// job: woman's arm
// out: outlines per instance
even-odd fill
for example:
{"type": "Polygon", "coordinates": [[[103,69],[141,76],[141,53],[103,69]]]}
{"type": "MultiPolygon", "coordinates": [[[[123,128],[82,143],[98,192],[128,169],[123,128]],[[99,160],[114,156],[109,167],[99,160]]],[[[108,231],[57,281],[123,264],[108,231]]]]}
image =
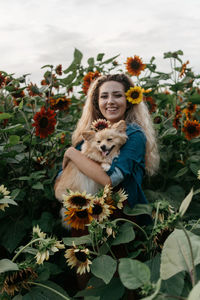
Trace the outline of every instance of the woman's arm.
{"type": "Polygon", "coordinates": [[[110,184],[111,184],[111,182],[110,178],[98,163],[90,159],[78,150],[73,147],[69,147],[66,151],[64,155],[63,162],[63,168],[65,167],[66,163],[69,159],[73,161],[73,163],[77,166],[79,170],[87,176],[92,179],[96,182],[104,186],[110,184]]]}

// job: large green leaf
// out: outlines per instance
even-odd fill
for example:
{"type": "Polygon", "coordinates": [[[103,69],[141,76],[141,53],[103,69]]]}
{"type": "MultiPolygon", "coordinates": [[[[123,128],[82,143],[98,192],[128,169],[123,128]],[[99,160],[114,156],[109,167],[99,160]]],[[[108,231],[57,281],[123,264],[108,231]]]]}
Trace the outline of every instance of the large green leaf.
{"type": "Polygon", "coordinates": [[[119,278],[113,277],[109,284],[104,284],[103,281],[96,285],[95,284],[96,278],[90,278],[95,280],[90,280],[89,285],[90,287],[90,285],[94,288],[88,289],[86,289],[77,293],[75,296],[78,297],[84,297],[84,299],[91,299],[83,296],[92,297],[99,297],[97,296],[101,297],[96,299],[107,300],[120,300],[124,293],[124,287],[121,282],[119,278]]]}
{"type": "MultiPolygon", "coordinates": [[[[177,297],[181,295],[184,286],[185,280],[184,282],[185,276],[185,272],[180,272],[166,280],[163,280],[161,284],[161,288],[160,291],[165,294],[170,295],[177,296],[177,297]]],[[[166,298],[169,300],[173,300],[175,298],[171,297],[166,298]]]]}
{"type": "Polygon", "coordinates": [[[91,244],[91,242],[90,235],[84,235],[86,236],[76,237],[69,237],[63,238],[63,243],[68,246],[72,246],[74,241],[75,245],[88,244],[86,245],[91,244]]]}
{"type": "Polygon", "coordinates": [[[7,119],[12,117],[12,115],[8,113],[4,113],[0,114],[0,120],[2,120],[7,119]]]}
{"type": "Polygon", "coordinates": [[[123,210],[123,214],[124,213],[127,215],[135,216],[145,214],[151,215],[152,209],[153,208],[149,205],[145,204],[137,204],[132,208],[130,208],[130,207],[126,205],[123,210]]]}
{"type": "Polygon", "coordinates": [[[133,229],[133,225],[129,223],[126,222],[120,226],[119,231],[115,239],[113,240],[112,245],[117,245],[130,242],[130,241],[134,240],[135,236],[135,233],[133,229]]]}
{"type": "Polygon", "coordinates": [[[53,282],[49,281],[44,281],[46,282],[42,282],[38,283],[38,285],[42,284],[42,286],[38,286],[31,289],[31,291],[26,294],[27,295],[23,296],[23,300],[42,300],[40,299],[57,300],[68,299],[70,300],[70,298],[64,289],[62,288],[58,285],[53,282]],[[62,295],[66,297],[65,298],[61,296],[62,295]],[[60,293],[61,295],[59,295],[60,293]]]}
{"type": "MultiPolygon", "coordinates": [[[[175,229],[174,232],[169,235],[164,244],[161,256],[161,267],[160,272],[161,278],[165,280],[182,271],[187,271],[190,275],[193,269],[191,254],[189,244],[185,234],[183,230],[175,229]]],[[[194,265],[200,264],[200,237],[188,231],[187,232],[189,237],[192,245],[192,249],[194,260],[194,265]]]]}
{"type": "Polygon", "coordinates": [[[193,288],[190,293],[188,297],[188,300],[195,300],[200,299],[200,280],[193,288]]]}
{"type": "Polygon", "coordinates": [[[148,267],[143,263],[137,260],[133,260],[128,258],[122,258],[120,259],[119,268],[119,275],[123,285],[129,289],[136,289],[140,287],[144,284],[150,281],[150,271],[148,267]]]}
{"type": "Polygon", "coordinates": [[[96,277],[100,278],[107,284],[109,283],[113,276],[116,270],[117,266],[117,262],[111,257],[107,255],[101,255],[92,261],[91,270],[91,271],[96,277]]]}
{"type": "Polygon", "coordinates": [[[17,264],[12,262],[11,260],[7,259],[3,259],[1,260],[0,261],[0,273],[3,273],[9,271],[19,270],[18,266],[17,264]]]}

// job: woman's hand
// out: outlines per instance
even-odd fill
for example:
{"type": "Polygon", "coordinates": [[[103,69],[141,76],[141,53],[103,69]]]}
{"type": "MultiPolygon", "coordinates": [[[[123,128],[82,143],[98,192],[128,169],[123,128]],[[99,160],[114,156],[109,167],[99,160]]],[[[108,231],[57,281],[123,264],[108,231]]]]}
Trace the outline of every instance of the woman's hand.
{"type": "Polygon", "coordinates": [[[70,159],[70,154],[76,149],[73,147],[69,147],[65,152],[63,157],[62,168],[63,169],[66,167],[70,159]]]}

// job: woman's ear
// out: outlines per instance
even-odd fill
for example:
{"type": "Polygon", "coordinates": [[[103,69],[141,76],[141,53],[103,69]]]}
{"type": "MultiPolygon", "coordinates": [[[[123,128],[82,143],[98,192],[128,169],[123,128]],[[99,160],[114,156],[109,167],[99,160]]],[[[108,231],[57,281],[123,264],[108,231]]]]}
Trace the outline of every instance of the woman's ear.
{"type": "Polygon", "coordinates": [[[84,131],[82,134],[83,139],[87,141],[90,141],[95,135],[95,131],[91,130],[89,131],[84,131]]]}

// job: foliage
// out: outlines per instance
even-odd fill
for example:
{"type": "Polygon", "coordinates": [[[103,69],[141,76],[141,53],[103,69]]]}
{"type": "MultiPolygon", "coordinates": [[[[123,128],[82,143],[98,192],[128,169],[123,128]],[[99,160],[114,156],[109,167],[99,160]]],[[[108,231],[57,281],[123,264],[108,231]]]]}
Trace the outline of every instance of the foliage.
{"type": "Polygon", "coordinates": [[[44,76],[40,85],[29,82],[27,74],[17,78],[13,75],[0,70],[0,254],[0,281],[1,299],[27,300],[32,299],[70,299],[82,296],[86,299],[126,299],[134,289],[139,299],[174,299],[197,299],[199,294],[199,250],[200,244],[199,215],[200,203],[199,199],[200,141],[200,94],[199,83],[200,75],[196,75],[189,66],[189,62],[183,63],[181,50],[164,54],[164,58],[170,62],[171,69],[169,73],[158,71],[154,57],[145,65],[137,56],[127,61],[127,70],[116,61],[117,56],[104,60],[104,53],[99,53],[96,58],[88,58],[86,67],[82,63],[82,53],[75,48],[73,62],[63,71],[61,65],[55,67],[51,65],[43,66],[44,76]],[[101,223],[93,221],[88,227],[88,235],[74,238],[62,227],[59,217],[60,204],[55,200],[53,186],[60,167],[64,152],[71,142],[71,135],[81,114],[91,80],[101,74],[126,72],[137,65],[130,65],[135,59],[143,65],[132,77],[135,84],[145,90],[152,89],[144,96],[157,132],[160,154],[160,168],[158,174],[151,178],[146,177],[143,186],[149,205],[139,205],[131,209],[125,206],[123,210],[123,218],[107,220],[101,223]],[[78,292],[78,286],[73,285],[76,279],[75,269],[71,270],[67,264],[61,239],[65,245],[65,249],[79,252],[83,255],[88,255],[85,249],[89,249],[90,277],[86,288],[78,292]],[[153,221],[145,225],[133,221],[152,215],[153,221]]]}

